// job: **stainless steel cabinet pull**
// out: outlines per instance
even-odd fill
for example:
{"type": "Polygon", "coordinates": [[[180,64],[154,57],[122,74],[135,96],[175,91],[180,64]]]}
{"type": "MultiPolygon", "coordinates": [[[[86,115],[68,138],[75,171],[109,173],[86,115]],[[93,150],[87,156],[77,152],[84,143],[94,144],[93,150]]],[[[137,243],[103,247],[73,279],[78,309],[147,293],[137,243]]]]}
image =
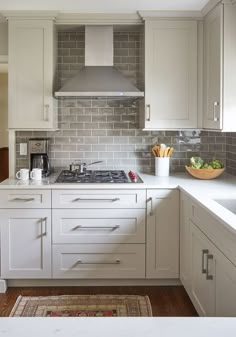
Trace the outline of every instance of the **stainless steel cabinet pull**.
{"type": "Polygon", "coordinates": [[[76,202],[90,202],[88,201],[97,202],[115,202],[120,200],[120,198],[106,199],[92,198],[94,199],[90,198],[77,198],[71,201],[76,202]]]}
{"type": "Polygon", "coordinates": [[[207,269],[205,267],[205,254],[207,254],[210,252],[206,249],[205,249],[203,250],[202,251],[202,272],[203,274],[207,273],[207,269]]]}
{"type": "Polygon", "coordinates": [[[116,259],[118,260],[107,262],[84,262],[80,260],[77,261],[76,264],[89,264],[104,265],[102,264],[109,265],[114,265],[119,264],[121,263],[119,259],[116,259]]]}
{"type": "Polygon", "coordinates": [[[45,104],[44,109],[43,119],[44,121],[48,121],[49,117],[49,104],[45,104]]]}
{"type": "Polygon", "coordinates": [[[47,234],[47,217],[41,219],[42,229],[42,236],[46,236],[47,234]],[[43,223],[44,225],[44,231],[43,228],[43,223]]]}
{"type": "Polygon", "coordinates": [[[33,201],[36,199],[34,198],[15,198],[11,200],[14,201],[22,201],[26,202],[33,201]]]}
{"type": "Polygon", "coordinates": [[[151,111],[150,104],[147,104],[146,107],[146,121],[150,121],[151,117],[151,111]]]}
{"type": "Polygon", "coordinates": [[[219,107],[219,102],[215,101],[213,104],[213,119],[216,123],[218,121],[217,110],[218,105],[219,107]]]}
{"type": "Polygon", "coordinates": [[[79,225],[75,227],[74,226],[73,230],[86,229],[110,229],[115,230],[121,227],[119,225],[111,226],[85,226],[79,225]]]}
{"type": "Polygon", "coordinates": [[[209,280],[213,280],[213,275],[209,275],[209,260],[211,259],[212,260],[213,259],[213,255],[212,254],[208,254],[207,256],[207,260],[206,273],[206,279],[209,280]]]}
{"type": "Polygon", "coordinates": [[[150,211],[149,215],[152,216],[153,216],[153,201],[151,196],[147,201],[150,202],[150,211]]]}

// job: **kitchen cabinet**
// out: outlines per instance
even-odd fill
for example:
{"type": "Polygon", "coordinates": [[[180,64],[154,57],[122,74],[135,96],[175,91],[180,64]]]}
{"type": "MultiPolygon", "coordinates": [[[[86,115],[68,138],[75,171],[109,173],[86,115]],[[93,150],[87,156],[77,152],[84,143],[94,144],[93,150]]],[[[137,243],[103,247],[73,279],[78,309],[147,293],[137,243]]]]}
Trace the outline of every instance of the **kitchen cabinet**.
{"type": "Polygon", "coordinates": [[[58,245],[53,245],[53,278],[62,279],[66,278],[73,279],[73,278],[80,279],[122,279],[126,278],[130,279],[134,278],[139,279],[145,278],[145,245],[141,244],[124,244],[81,244],[77,245],[73,244],[69,245],[64,244],[58,245]]]}
{"type": "Polygon", "coordinates": [[[27,19],[18,17],[17,19],[9,18],[9,116],[8,125],[10,129],[20,129],[51,130],[57,128],[57,112],[54,98],[53,97],[53,84],[55,69],[55,42],[54,23],[52,19],[27,19]]]}
{"type": "Polygon", "coordinates": [[[21,209],[2,209],[0,212],[1,238],[1,278],[14,279],[47,278],[45,279],[51,278],[51,210],[47,209],[29,209],[25,210],[21,209]]]}
{"type": "Polygon", "coordinates": [[[198,312],[202,316],[236,316],[236,268],[221,252],[200,230],[195,224],[191,223],[192,256],[192,296],[193,302],[198,312]]]}
{"type": "Polygon", "coordinates": [[[191,235],[190,230],[191,203],[191,199],[185,193],[181,192],[180,195],[180,279],[188,294],[190,294],[191,290],[191,257],[190,252],[191,248],[190,243],[190,239],[191,235]]]}
{"type": "Polygon", "coordinates": [[[179,279],[179,190],[153,189],[155,190],[147,189],[147,222],[146,263],[146,278],[172,278],[179,279]]]}
{"type": "Polygon", "coordinates": [[[190,252],[192,259],[192,279],[191,286],[192,298],[195,306],[200,316],[215,316],[215,291],[214,287],[215,279],[215,275],[214,264],[209,262],[213,260],[213,256],[211,252],[211,243],[205,235],[192,223],[190,223],[191,229],[191,252],[190,252]]]}
{"type": "Polygon", "coordinates": [[[236,119],[235,115],[236,93],[236,44],[235,40],[236,22],[236,4],[220,3],[204,18],[204,105],[203,128],[225,131],[236,131],[236,119]]]}
{"type": "Polygon", "coordinates": [[[144,106],[141,107],[140,122],[143,129],[148,130],[190,128],[197,128],[197,73],[198,69],[197,60],[197,22],[189,20],[177,20],[147,19],[145,22],[145,99],[144,106]]]}
{"type": "Polygon", "coordinates": [[[66,278],[91,279],[99,279],[106,278],[110,279],[145,278],[145,260],[146,240],[145,236],[146,222],[145,216],[146,200],[146,190],[131,189],[76,189],[74,190],[60,189],[52,191],[52,214],[53,218],[52,223],[53,274],[53,278],[68,279],[66,278]]]}
{"type": "Polygon", "coordinates": [[[54,209],[52,213],[52,242],[56,244],[88,244],[98,243],[105,244],[117,244],[130,243],[134,244],[139,243],[145,244],[145,232],[146,228],[145,213],[145,209],[116,209],[118,210],[110,209],[93,209],[92,211],[87,209],[54,209]]]}

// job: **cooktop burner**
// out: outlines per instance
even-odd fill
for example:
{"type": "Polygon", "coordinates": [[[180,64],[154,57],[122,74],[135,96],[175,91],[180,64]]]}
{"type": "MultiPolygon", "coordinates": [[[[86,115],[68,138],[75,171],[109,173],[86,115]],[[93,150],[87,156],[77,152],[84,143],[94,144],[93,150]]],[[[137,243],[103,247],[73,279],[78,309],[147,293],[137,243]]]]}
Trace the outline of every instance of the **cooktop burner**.
{"type": "MultiPolygon", "coordinates": [[[[87,169],[85,173],[80,173],[79,171],[75,170],[76,171],[63,170],[58,177],[55,182],[58,183],[128,183],[132,182],[123,170],[88,170],[87,169]]],[[[142,182],[140,178],[138,182],[142,182]]]]}

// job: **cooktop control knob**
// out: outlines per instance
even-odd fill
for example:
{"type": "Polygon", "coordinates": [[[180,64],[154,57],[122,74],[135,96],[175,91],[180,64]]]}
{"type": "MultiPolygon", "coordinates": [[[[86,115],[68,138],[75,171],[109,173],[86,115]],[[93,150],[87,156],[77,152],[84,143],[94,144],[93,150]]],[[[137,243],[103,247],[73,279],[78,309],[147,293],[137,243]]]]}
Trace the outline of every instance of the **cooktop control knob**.
{"type": "Polygon", "coordinates": [[[129,174],[130,179],[134,182],[137,182],[137,178],[134,172],[133,171],[129,171],[128,176],[129,174]]]}

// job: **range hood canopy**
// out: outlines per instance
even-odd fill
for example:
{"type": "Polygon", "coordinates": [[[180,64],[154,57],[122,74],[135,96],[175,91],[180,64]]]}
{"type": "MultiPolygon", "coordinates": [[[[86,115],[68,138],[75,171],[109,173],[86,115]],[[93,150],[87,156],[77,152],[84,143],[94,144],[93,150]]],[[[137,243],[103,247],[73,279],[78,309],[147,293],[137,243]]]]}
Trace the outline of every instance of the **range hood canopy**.
{"type": "Polygon", "coordinates": [[[104,96],[117,97],[143,97],[144,93],[137,88],[115,68],[113,66],[113,26],[85,26],[85,65],[79,73],[74,77],[65,82],[65,83],[60,90],[55,92],[55,97],[89,97],[93,96],[100,97],[104,96]]]}

